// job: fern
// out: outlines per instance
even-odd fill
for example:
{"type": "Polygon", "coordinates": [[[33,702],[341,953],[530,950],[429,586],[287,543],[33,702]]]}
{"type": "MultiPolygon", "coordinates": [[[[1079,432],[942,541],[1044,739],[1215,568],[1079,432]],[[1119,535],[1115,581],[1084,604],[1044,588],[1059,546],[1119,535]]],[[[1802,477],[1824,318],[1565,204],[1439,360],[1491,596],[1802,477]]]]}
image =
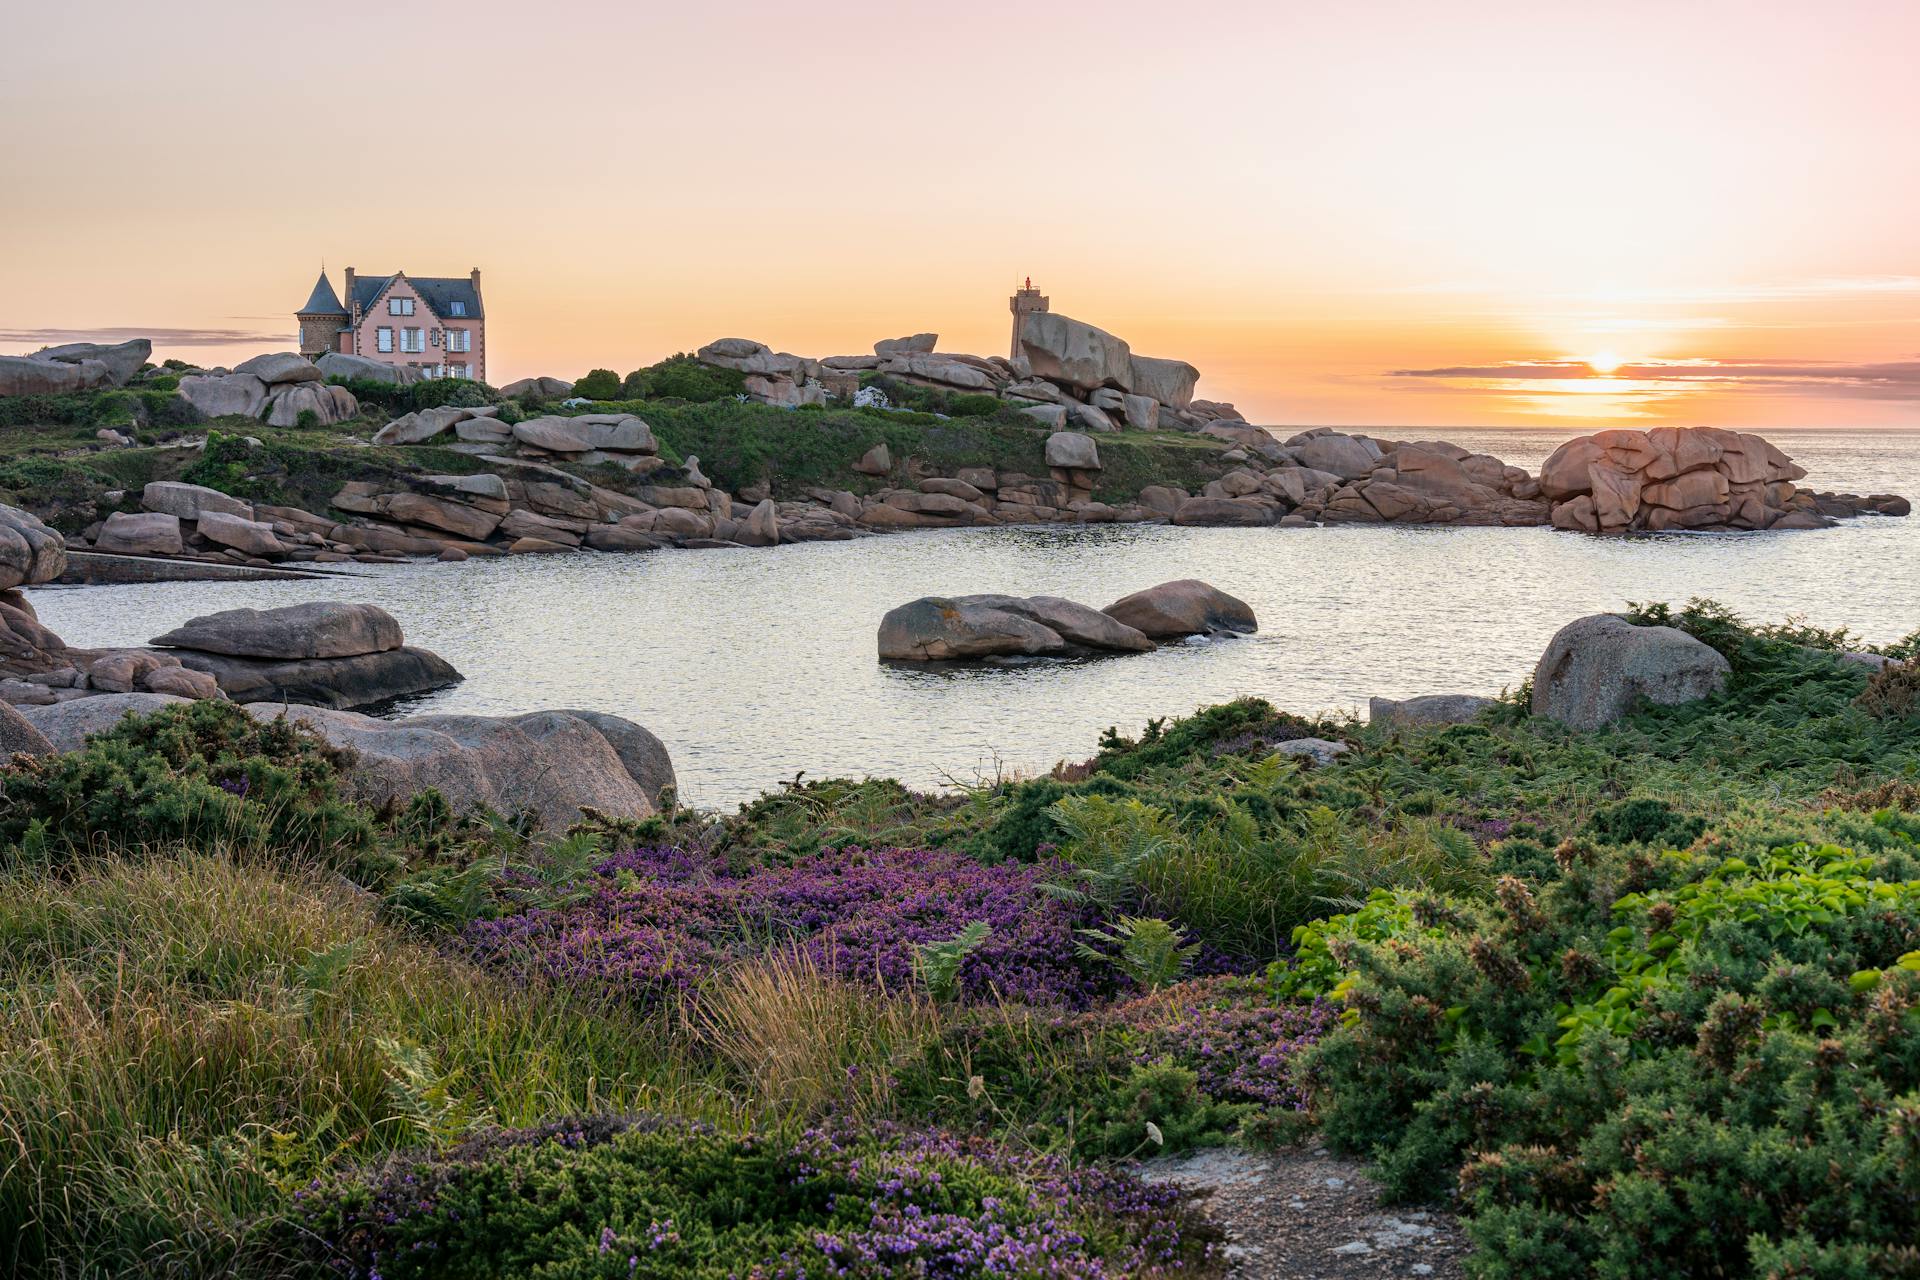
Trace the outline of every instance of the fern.
{"type": "Polygon", "coordinates": [[[1111,952],[1084,942],[1076,943],[1076,950],[1086,958],[1112,963],[1136,983],[1150,990],[1157,990],[1180,980],[1186,973],[1200,949],[1200,943],[1189,942],[1183,929],[1160,918],[1126,916],[1108,930],[1088,928],[1077,931],[1083,936],[1118,950],[1111,952]]]}
{"type": "Polygon", "coordinates": [[[916,944],[914,948],[914,970],[935,1000],[943,1002],[950,1000],[957,994],[960,967],[967,956],[984,943],[991,934],[991,924],[986,921],[973,921],[952,939],[916,944]]]}

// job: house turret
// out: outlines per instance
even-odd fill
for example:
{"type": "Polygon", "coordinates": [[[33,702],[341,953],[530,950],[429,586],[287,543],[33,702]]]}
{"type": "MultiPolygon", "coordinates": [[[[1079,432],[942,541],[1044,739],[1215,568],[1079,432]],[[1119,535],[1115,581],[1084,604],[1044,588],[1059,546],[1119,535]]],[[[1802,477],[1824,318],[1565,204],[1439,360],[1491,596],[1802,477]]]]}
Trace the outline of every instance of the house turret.
{"type": "Polygon", "coordinates": [[[347,326],[348,314],[335,293],[323,268],[305,305],[296,312],[299,335],[299,349],[302,354],[311,357],[339,350],[339,335],[347,326]]]}

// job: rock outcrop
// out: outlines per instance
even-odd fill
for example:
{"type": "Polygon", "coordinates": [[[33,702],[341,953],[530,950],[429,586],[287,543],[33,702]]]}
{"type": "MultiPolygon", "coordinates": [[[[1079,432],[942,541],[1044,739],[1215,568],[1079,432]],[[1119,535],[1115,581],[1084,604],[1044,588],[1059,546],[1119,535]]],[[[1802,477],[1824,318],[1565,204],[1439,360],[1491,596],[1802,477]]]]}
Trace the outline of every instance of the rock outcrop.
{"type": "MultiPolygon", "coordinates": [[[[337,709],[261,706],[248,708],[255,717],[269,721],[284,714],[310,727],[332,744],[355,752],[348,779],[357,797],[370,805],[405,799],[429,787],[438,789],[459,813],[483,806],[506,816],[530,811],[538,820],[540,833],[557,837],[587,809],[622,818],[644,818],[656,812],[675,786],[671,759],[659,739],[637,724],[605,713],[563,710],[500,718],[444,715],[384,720],[337,709]]],[[[131,693],[21,710],[20,715],[55,751],[77,750],[88,736],[111,729],[127,714],[147,714],[185,700],[151,693],[131,693]]]]}
{"type": "Polygon", "coordinates": [[[315,366],[325,379],[356,379],[390,383],[396,385],[411,385],[422,381],[425,375],[422,370],[388,363],[366,357],[340,352],[328,352],[315,359],[315,366]]]}
{"type": "Polygon", "coordinates": [[[172,652],[181,666],[211,676],[225,695],[237,702],[283,701],[337,708],[363,706],[444,686],[462,678],[452,666],[430,652],[406,646],[398,622],[377,606],[336,602],[318,602],[266,610],[238,609],[194,618],[151,642],[172,652]]]}
{"type": "Polygon", "coordinates": [[[52,581],[64,572],[66,564],[65,542],[62,536],[29,512],[0,503],[0,591],[52,581]]]}
{"type": "Polygon", "coordinates": [[[29,359],[54,362],[76,366],[96,362],[106,367],[111,384],[124,387],[144,367],[151,357],[152,343],[148,338],[135,338],[116,344],[81,342],[45,348],[32,354],[29,359]]]}
{"type": "MultiPolygon", "coordinates": [[[[337,425],[359,416],[359,401],[344,387],[326,384],[327,373],[320,366],[295,352],[275,352],[252,357],[229,371],[212,371],[182,376],[178,389],[180,396],[206,417],[242,416],[262,420],[275,427],[296,427],[305,421],[320,425],[337,425]]],[[[330,376],[368,376],[358,366],[330,376]]],[[[322,360],[351,361],[369,364],[357,357],[323,356],[322,360]]]]}
{"type": "Polygon", "coordinates": [[[1532,712],[1582,731],[1599,729],[1627,715],[1638,703],[1674,705],[1700,699],[1722,688],[1731,667],[1720,653],[1679,629],[1661,626],[1637,626],[1618,615],[1602,614],[1579,618],[1555,634],[1535,669],[1532,690],[1532,712]]]}
{"type": "Polygon", "coordinates": [[[574,384],[567,380],[545,376],[518,379],[500,388],[501,394],[510,399],[556,400],[570,396],[574,384]]]}
{"type": "Polygon", "coordinates": [[[58,395],[113,385],[113,374],[106,364],[98,361],[62,362],[29,357],[0,356],[0,396],[37,395],[58,395]]]}
{"type": "Polygon", "coordinates": [[[1058,597],[1019,597],[987,594],[955,597],[924,597],[891,610],[883,617],[878,634],[879,657],[888,661],[949,661],[1028,656],[1064,657],[1106,652],[1140,652],[1154,647],[1146,635],[1100,612],[1058,597]]]}
{"type": "Polygon", "coordinates": [[[1257,630],[1257,623],[1250,605],[1195,578],[1168,582],[1125,596],[1101,611],[1158,642],[1200,635],[1227,635],[1248,634],[1257,630]]]}

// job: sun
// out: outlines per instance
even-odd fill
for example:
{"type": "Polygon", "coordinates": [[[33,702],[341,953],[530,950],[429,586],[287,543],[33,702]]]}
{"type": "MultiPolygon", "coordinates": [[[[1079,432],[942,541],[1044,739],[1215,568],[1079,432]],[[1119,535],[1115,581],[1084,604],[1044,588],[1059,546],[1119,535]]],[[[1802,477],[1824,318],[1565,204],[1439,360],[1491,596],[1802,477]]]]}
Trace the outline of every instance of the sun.
{"type": "Polygon", "coordinates": [[[1611,374],[1626,362],[1619,354],[1610,350],[1603,350],[1588,356],[1584,361],[1594,373],[1604,375],[1611,374]]]}

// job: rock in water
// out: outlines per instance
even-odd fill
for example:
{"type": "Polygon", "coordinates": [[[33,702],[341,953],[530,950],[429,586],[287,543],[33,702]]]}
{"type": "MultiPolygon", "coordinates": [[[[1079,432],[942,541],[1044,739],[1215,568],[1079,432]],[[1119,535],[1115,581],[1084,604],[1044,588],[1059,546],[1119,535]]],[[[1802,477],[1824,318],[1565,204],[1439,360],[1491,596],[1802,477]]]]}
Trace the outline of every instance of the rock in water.
{"type": "Polygon", "coordinates": [[[1257,631],[1257,623],[1250,605],[1199,580],[1189,579],[1164,583],[1124,597],[1101,611],[1156,641],[1205,634],[1243,634],[1257,631]]]}
{"type": "Polygon", "coordinates": [[[1671,705],[1697,700],[1721,689],[1730,670],[1727,660],[1712,648],[1674,627],[1638,627],[1619,615],[1603,614],[1576,619],[1557,632],[1534,670],[1531,711],[1581,731],[1598,729],[1627,715],[1639,701],[1671,705]]]}
{"type": "Polygon", "coordinates": [[[949,661],[1004,656],[1065,656],[1102,652],[1140,652],[1154,647],[1146,635],[1091,608],[1057,597],[1019,597],[985,594],[959,597],[924,597],[889,611],[882,620],[878,635],[879,656],[886,661],[949,661]]]}
{"type": "Polygon", "coordinates": [[[456,683],[463,677],[451,664],[426,650],[404,646],[384,651],[332,658],[270,659],[231,656],[184,649],[179,655],[183,667],[210,675],[229,698],[238,703],[285,702],[342,709],[366,706],[456,683]]]}
{"type": "Polygon", "coordinates": [[[402,629],[392,616],[375,605],[338,602],[317,602],[263,610],[235,609],[197,617],[150,641],[154,645],[231,656],[287,660],[350,657],[399,649],[403,643],[402,629]]]}

